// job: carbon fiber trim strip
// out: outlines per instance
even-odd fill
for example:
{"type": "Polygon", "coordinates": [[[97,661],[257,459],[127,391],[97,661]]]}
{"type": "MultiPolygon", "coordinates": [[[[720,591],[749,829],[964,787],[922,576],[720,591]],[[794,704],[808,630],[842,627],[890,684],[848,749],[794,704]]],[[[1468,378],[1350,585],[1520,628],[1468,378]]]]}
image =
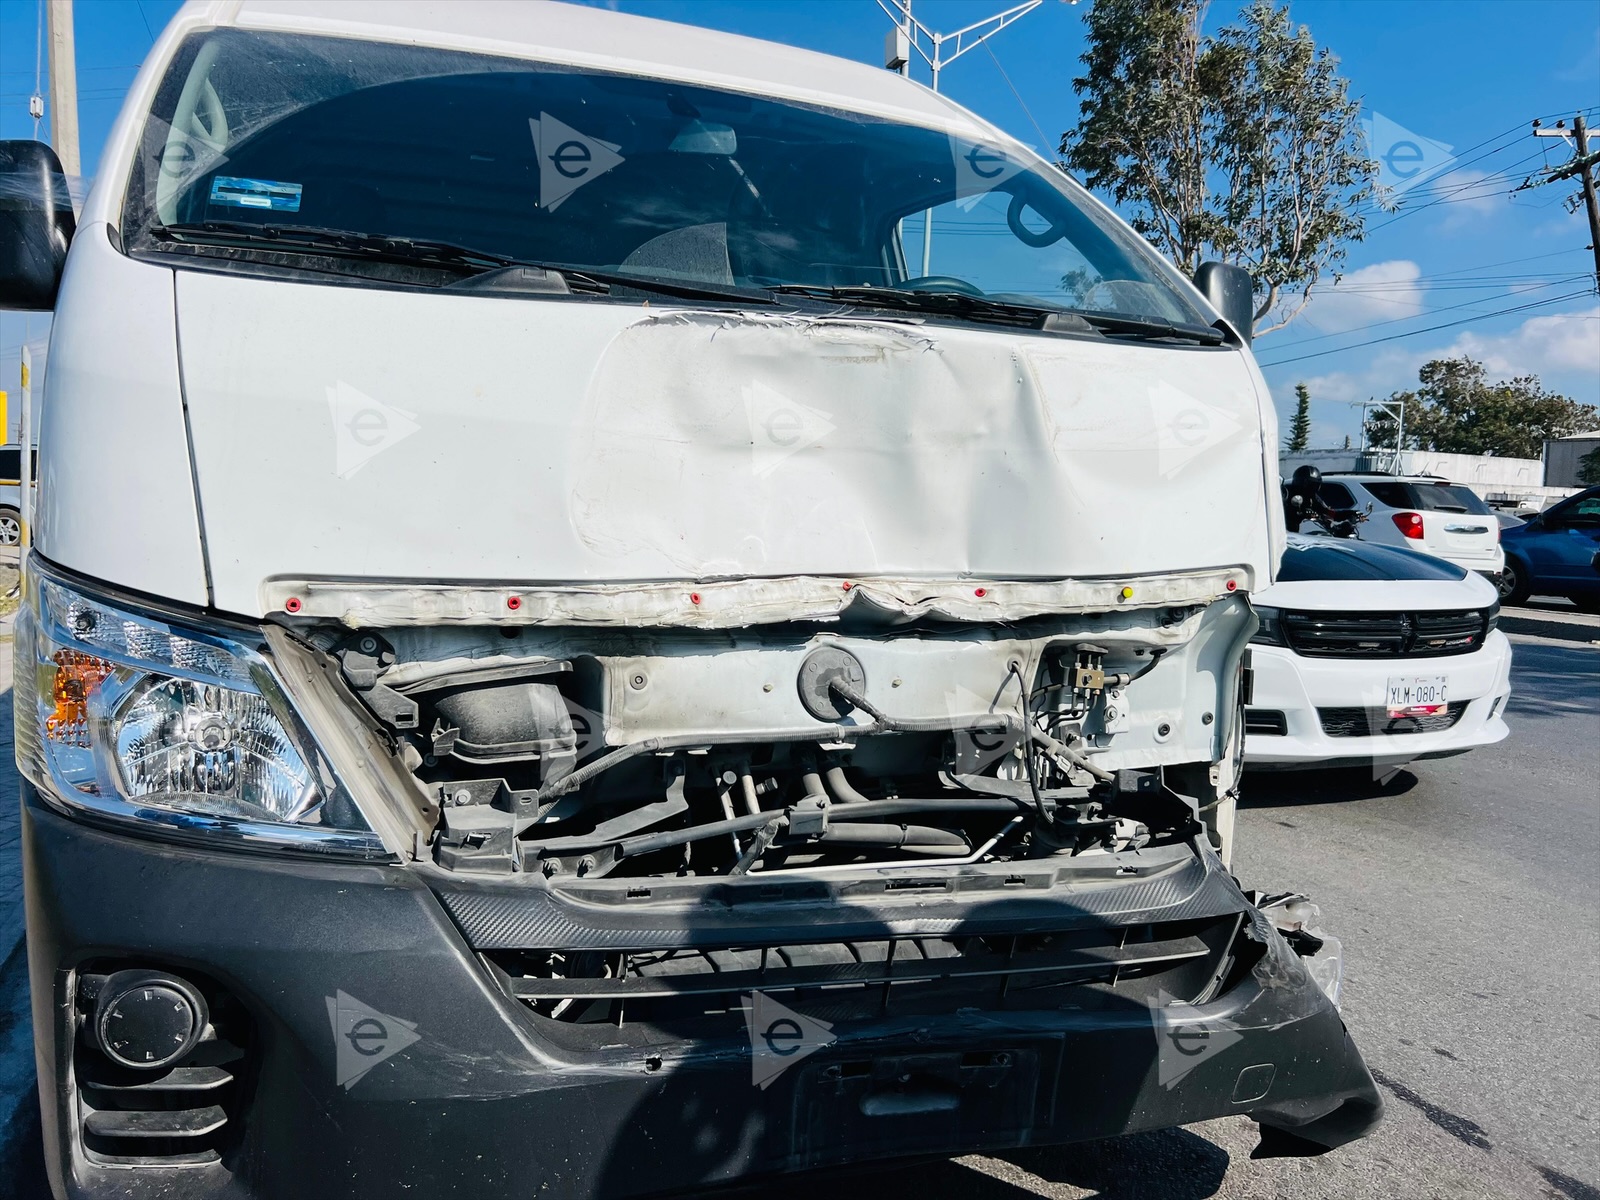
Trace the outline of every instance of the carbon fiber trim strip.
{"type": "Polygon", "coordinates": [[[1113,924],[1122,925],[1218,916],[1249,907],[1228,873],[1209,856],[1204,862],[1195,858],[1153,877],[1081,885],[1061,884],[1043,894],[1022,895],[990,889],[961,893],[842,896],[830,903],[817,896],[806,901],[727,903],[723,897],[694,904],[640,903],[608,905],[574,903],[546,886],[436,888],[437,895],[474,950],[550,949],[653,949],[741,944],[773,944],[882,937],[945,937],[959,934],[980,935],[1113,924]]]}

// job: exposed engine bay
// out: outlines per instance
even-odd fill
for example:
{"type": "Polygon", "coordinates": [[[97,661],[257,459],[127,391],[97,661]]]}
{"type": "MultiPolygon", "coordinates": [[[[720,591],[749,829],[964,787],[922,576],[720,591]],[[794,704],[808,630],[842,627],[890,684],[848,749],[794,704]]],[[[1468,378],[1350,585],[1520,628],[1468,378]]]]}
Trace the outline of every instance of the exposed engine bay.
{"type": "Polygon", "coordinates": [[[933,864],[963,864],[1113,853],[1189,839],[1234,783],[1243,647],[1253,625],[1245,601],[1231,596],[1206,604],[1039,617],[989,625],[927,617],[897,622],[852,616],[733,629],[416,626],[352,631],[321,626],[302,631],[331,661],[412,780],[426,825],[418,853],[452,870],[567,878],[708,877],[933,864]]]}

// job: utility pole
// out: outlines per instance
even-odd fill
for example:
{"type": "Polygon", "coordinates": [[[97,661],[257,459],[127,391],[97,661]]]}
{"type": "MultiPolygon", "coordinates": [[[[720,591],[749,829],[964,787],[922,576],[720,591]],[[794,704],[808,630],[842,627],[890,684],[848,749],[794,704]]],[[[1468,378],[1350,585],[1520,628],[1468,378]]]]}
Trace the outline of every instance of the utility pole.
{"type": "Polygon", "coordinates": [[[1596,196],[1595,167],[1600,161],[1600,151],[1590,151],[1586,125],[1582,114],[1577,114],[1570,132],[1560,120],[1554,128],[1541,128],[1539,122],[1535,120],[1533,132],[1535,137],[1559,137],[1575,142],[1575,157],[1560,167],[1543,172],[1542,178],[1529,177],[1515,190],[1519,191],[1577,176],[1581,184],[1581,193],[1586,210],[1596,271],[1596,287],[1600,290],[1600,199],[1596,196]]]}
{"type": "MultiPolygon", "coordinates": [[[[911,0],[877,0],[881,9],[895,21],[895,28],[889,36],[885,66],[909,76],[909,49],[922,56],[931,68],[931,90],[938,93],[941,70],[1003,29],[1041,5],[1044,0],[1025,0],[1011,8],[951,33],[935,33],[912,15],[911,0]],[[922,46],[923,39],[931,45],[931,53],[922,46]],[[947,45],[952,48],[949,53],[944,52],[947,45]]],[[[922,276],[928,275],[931,256],[931,209],[924,213],[922,276]]]]}
{"type": "Polygon", "coordinates": [[[49,0],[49,61],[51,142],[68,178],[82,175],[79,148],[78,118],[73,17],[73,0],[49,0]]]}
{"type": "Polygon", "coordinates": [[[1597,287],[1600,287],[1600,201],[1597,197],[1594,170],[1596,155],[1591,154],[1588,143],[1586,126],[1582,114],[1577,114],[1574,120],[1574,130],[1577,152],[1576,166],[1581,179],[1591,238],[1591,248],[1595,257],[1597,287]]]}

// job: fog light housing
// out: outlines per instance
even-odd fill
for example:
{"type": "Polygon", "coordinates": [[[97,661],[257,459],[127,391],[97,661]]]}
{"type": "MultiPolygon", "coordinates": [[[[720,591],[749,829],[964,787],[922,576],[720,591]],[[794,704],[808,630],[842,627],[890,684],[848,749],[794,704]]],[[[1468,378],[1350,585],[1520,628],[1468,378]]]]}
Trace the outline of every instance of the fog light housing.
{"type": "Polygon", "coordinates": [[[124,970],[113,973],[103,981],[94,1009],[92,1029],[97,1046],[111,1061],[138,1070],[160,1070],[181,1059],[194,1048],[209,1024],[208,1008],[201,993],[185,980],[163,972],[144,970],[124,970]]]}

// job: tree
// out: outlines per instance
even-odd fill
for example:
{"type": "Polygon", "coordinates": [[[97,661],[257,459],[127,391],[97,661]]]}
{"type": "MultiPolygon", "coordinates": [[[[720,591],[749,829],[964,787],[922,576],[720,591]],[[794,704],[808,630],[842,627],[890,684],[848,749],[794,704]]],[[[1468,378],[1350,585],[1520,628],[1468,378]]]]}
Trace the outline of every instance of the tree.
{"type": "Polygon", "coordinates": [[[1208,37],[1200,29],[1205,6],[1200,0],[1097,0],[1087,12],[1088,47],[1082,57],[1085,73],[1073,81],[1082,99],[1080,123],[1061,138],[1063,163],[1126,210],[1133,225],[1189,275],[1209,256],[1247,267],[1259,285],[1255,334],[1281,328],[1303,308],[1316,284],[1343,263],[1346,244],[1364,236],[1359,204],[1375,196],[1376,164],[1367,157],[1359,128],[1359,101],[1351,99],[1333,54],[1317,47],[1306,27],[1291,28],[1288,11],[1267,0],[1252,0],[1235,23],[1208,37]]]}
{"type": "Polygon", "coordinates": [[[1304,382],[1295,384],[1296,408],[1285,443],[1285,449],[1290,452],[1301,452],[1308,449],[1311,429],[1309,390],[1304,382]]]}
{"type": "MultiPolygon", "coordinates": [[[[1404,449],[1535,459],[1541,457],[1543,442],[1596,426],[1597,408],[1545,390],[1536,375],[1490,383],[1484,364],[1464,356],[1430,361],[1420,368],[1417,390],[1392,394],[1391,401],[1404,401],[1404,449]]],[[[1374,413],[1367,418],[1367,438],[1374,445],[1394,445],[1395,436],[1394,418],[1386,413],[1374,413]]]]}
{"type": "Polygon", "coordinates": [[[1580,459],[1577,475],[1579,482],[1589,485],[1600,484],[1600,448],[1596,448],[1585,455],[1580,459]]]}

